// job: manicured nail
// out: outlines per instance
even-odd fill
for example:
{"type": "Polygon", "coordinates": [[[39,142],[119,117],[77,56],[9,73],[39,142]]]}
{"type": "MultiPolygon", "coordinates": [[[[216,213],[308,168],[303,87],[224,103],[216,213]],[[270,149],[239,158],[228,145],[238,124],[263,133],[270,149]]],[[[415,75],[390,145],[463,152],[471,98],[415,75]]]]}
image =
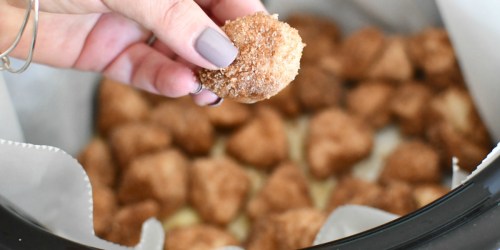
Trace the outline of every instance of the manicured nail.
{"type": "Polygon", "coordinates": [[[196,88],[195,90],[191,92],[191,94],[196,95],[200,94],[203,90],[203,86],[200,84],[198,84],[197,86],[197,90],[196,88]]]}
{"type": "Polygon", "coordinates": [[[195,43],[195,48],[198,53],[207,60],[219,68],[223,68],[229,66],[235,59],[238,53],[238,50],[232,43],[229,39],[214,29],[209,27],[208,26],[201,34],[197,39],[195,43]]]}
{"type": "Polygon", "coordinates": [[[220,106],[224,100],[223,98],[219,97],[218,99],[211,103],[206,106],[215,107],[220,106]]]}

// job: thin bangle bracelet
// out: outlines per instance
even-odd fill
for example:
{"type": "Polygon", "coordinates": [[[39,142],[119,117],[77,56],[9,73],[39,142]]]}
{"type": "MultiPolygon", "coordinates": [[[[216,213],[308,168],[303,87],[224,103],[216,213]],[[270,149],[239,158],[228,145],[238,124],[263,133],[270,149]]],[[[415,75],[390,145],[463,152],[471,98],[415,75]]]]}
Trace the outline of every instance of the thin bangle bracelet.
{"type": "Polygon", "coordinates": [[[12,45],[4,52],[0,53],[0,71],[7,71],[13,73],[22,73],[28,68],[32,61],[36,38],[37,36],[38,27],[39,5],[39,0],[26,0],[28,4],[24,17],[24,20],[18,33],[12,45]],[[18,45],[23,35],[27,25],[29,23],[30,17],[32,10],[34,14],[33,17],[33,32],[30,46],[27,58],[24,64],[21,68],[17,69],[12,68],[9,56],[12,52],[18,45]]]}

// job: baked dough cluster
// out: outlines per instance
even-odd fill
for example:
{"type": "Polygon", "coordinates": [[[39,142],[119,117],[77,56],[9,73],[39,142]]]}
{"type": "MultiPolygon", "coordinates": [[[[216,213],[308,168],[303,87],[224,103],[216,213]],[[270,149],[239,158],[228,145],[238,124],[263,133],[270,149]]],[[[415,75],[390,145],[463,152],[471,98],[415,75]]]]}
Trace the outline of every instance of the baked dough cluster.
{"type": "Polygon", "coordinates": [[[239,53],[234,62],[227,67],[217,70],[208,70],[204,69],[199,72],[199,78],[204,88],[209,89],[220,97],[246,103],[251,103],[270,98],[287,86],[296,76],[300,67],[300,61],[304,45],[296,29],[290,27],[287,23],[279,21],[277,15],[270,15],[260,12],[253,15],[247,16],[226,22],[222,29],[238,49],[239,53]]]}

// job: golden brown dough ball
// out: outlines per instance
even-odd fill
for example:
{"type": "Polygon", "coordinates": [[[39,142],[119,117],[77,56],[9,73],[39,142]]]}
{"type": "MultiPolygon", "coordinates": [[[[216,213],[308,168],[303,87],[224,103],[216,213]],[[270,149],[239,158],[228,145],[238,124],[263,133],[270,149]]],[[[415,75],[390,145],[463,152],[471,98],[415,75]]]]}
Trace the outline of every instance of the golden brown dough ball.
{"type": "Polygon", "coordinates": [[[178,100],[166,102],[159,105],[153,109],[150,119],[154,122],[160,125],[169,131],[173,138],[175,143],[180,146],[183,150],[189,154],[198,155],[208,154],[215,140],[215,134],[214,129],[206,113],[202,107],[196,106],[190,99],[178,99],[178,100]]]}
{"type": "Polygon", "coordinates": [[[165,250],[215,250],[225,246],[234,246],[239,244],[236,238],[232,235],[216,227],[207,225],[194,225],[185,227],[174,229],[166,233],[165,244],[165,250]]]}
{"type": "Polygon", "coordinates": [[[139,243],[142,225],[147,219],[158,216],[159,206],[154,200],[146,200],[141,202],[125,206],[119,209],[113,219],[111,230],[106,237],[107,240],[127,246],[133,246],[139,243]]]}
{"type": "Polygon", "coordinates": [[[459,133],[448,123],[440,123],[432,126],[428,131],[428,137],[431,143],[438,148],[445,166],[449,169],[452,165],[452,157],[456,157],[458,160],[458,165],[463,169],[470,172],[476,168],[491,150],[491,146],[484,144],[475,143],[465,136],[459,133]]]}
{"type": "Polygon", "coordinates": [[[116,212],[118,208],[117,200],[115,193],[111,188],[104,186],[92,186],[93,200],[93,222],[95,234],[100,237],[104,237],[111,229],[111,225],[113,217],[116,212]]]}
{"type": "Polygon", "coordinates": [[[401,37],[391,37],[387,39],[385,47],[381,53],[378,57],[373,63],[366,73],[367,78],[374,79],[378,79],[396,81],[404,81],[409,80],[413,77],[414,69],[408,54],[407,51],[407,47],[405,39],[401,37]]]}
{"type": "Polygon", "coordinates": [[[134,159],[123,175],[121,183],[118,189],[118,198],[123,203],[131,203],[140,201],[146,199],[154,199],[160,204],[160,216],[165,217],[172,214],[186,203],[188,192],[188,162],[185,156],[175,149],[171,149],[144,156],[134,159]]]}
{"type": "Polygon", "coordinates": [[[237,127],[246,123],[251,117],[252,113],[249,106],[244,104],[239,103],[229,100],[225,100],[220,106],[214,107],[206,107],[205,111],[210,121],[214,127],[224,129],[229,129],[237,127]]]}
{"type": "Polygon", "coordinates": [[[300,35],[306,43],[308,42],[312,42],[320,36],[326,36],[334,42],[338,42],[340,39],[340,30],[334,21],[330,20],[325,17],[304,13],[291,13],[287,18],[286,22],[291,26],[297,29],[300,35]]]}
{"type": "Polygon", "coordinates": [[[310,122],[306,142],[307,159],[311,174],[317,178],[326,178],[332,174],[336,174],[344,172],[348,170],[356,163],[369,155],[373,146],[373,133],[369,127],[358,118],[349,114],[342,110],[337,108],[329,108],[313,116],[310,122]]]}
{"type": "Polygon", "coordinates": [[[319,230],[326,220],[326,215],[322,212],[313,208],[303,208],[301,209],[296,209],[288,211],[276,216],[275,220],[276,226],[276,235],[279,248],[283,250],[292,249],[299,249],[311,246],[319,230]]]}
{"type": "Polygon", "coordinates": [[[338,43],[340,38],[340,31],[336,24],[330,20],[327,20],[326,18],[315,15],[299,13],[294,13],[287,18],[287,22],[293,27],[297,29],[304,42],[307,44],[303,52],[302,65],[309,64],[315,64],[324,57],[325,57],[338,51],[339,47],[338,43]]]}
{"type": "Polygon", "coordinates": [[[110,187],[114,185],[116,178],[116,167],[114,164],[111,152],[108,145],[105,141],[98,137],[94,137],[85,148],[78,157],[78,161],[83,167],[87,174],[92,185],[93,186],[105,185],[110,187]]]}
{"type": "Polygon", "coordinates": [[[287,157],[288,153],[288,144],[284,122],[278,113],[270,107],[260,107],[256,112],[255,118],[232,134],[228,139],[227,144],[227,153],[237,159],[254,167],[267,170],[273,168],[287,157]]]}
{"type": "Polygon", "coordinates": [[[343,76],[348,79],[357,80],[364,78],[367,71],[377,58],[382,51],[385,44],[385,38],[383,33],[378,29],[374,27],[367,27],[358,30],[349,36],[343,41],[342,48],[342,70],[343,76]]]}
{"type": "Polygon", "coordinates": [[[98,130],[102,135],[106,135],[113,128],[117,126],[128,122],[144,120],[149,114],[149,104],[139,92],[131,87],[105,78],[101,83],[99,91],[99,99],[97,115],[98,130]]]}
{"type": "Polygon", "coordinates": [[[432,92],[427,86],[420,82],[415,82],[411,81],[400,85],[394,94],[391,104],[391,109],[399,126],[400,131],[405,135],[424,135],[426,120],[428,109],[428,105],[432,96],[432,92]]]}
{"type": "Polygon", "coordinates": [[[232,99],[239,102],[252,103],[268,98],[276,94],[290,83],[296,76],[300,67],[300,60],[304,45],[297,31],[285,23],[278,21],[277,15],[269,15],[261,12],[226,22],[222,28],[239,50],[239,54],[233,63],[227,67],[217,70],[208,70],[204,69],[199,72],[199,77],[203,86],[223,98],[232,99]]]}
{"type": "Polygon", "coordinates": [[[426,28],[409,39],[409,53],[415,65],[424,72],[426,82],[436,89],[444,89],[451,86],[463,86],[465,83],[456,59],[456,56],[450,40],[446,31],[441,28],[426,28]]]}
{"type": "Polygon", "coordinates": [[[283,250],[304,248],[312,245],[316,235],[326,219],[326,215],[322,212],[313,208],[296,208],[281,213],[263,217],[258,219],[253,225],[246,245],[246,249],[251,250],[283,250]]]}
{"type": "Polygon", "coordinates": [[[412,187],[408,183],[404,182],[393,181],[393,182],[388,183],[383,186],[383,193],[379,197],[377,201],[376,207],[385,211],[399,215],[404,215],[410,213],[416,209],[416,204],[413,198],[412,193],[412,187]]]}
{"type": "Polygon", "coordinates": [[[133,159],[144,154],[157,151],[170,145],[171,141],[172,140],[168,131],[156,124],[149,122],[137,122],[125,124],[116,128],[110,132],[109,139],[110,146],[114,153],[114,155],[122,169],[126,168],[132,159],[133,159]]]}
{"type": "Polygon", "coordinates": [[[200,214],[204,221],[218,225],[225,225],[231,221],[239,212],[247,197],[250,189],[250,180],[245,170],[234,161],[225,157],[223,158],[206,158],[195,160],[190,169],[190,200],[192,204],[200,214]]]}
{"type": "Polygon", "coordinates": [[[342,99],[343,90],[341,81],[336,76],[330,75],[318,67],[305,65],[304,67],[300,69],[299,74],[296,79],[292,84],[292,86],[294,93],[302,107],[306,110],[316,111],[326,107],[339,105],[342,99]]]}
{"type": "Polygon", "coordinates": [[[427,28],[409,39],[409,50],[411,58],[418,68],[423,69],[426,74],[431,75],[445,73],[452,71],[456,63],[456,59],[451,42],[445,30],[441,28],[427,28]]]}
{"type": "Polygon", "coordinates": [[[141,95],[148,101],[151,107],[154,107],[165,102],[171,101],[177,99],[175,98],[167,97],[162,95],[156,94],[142,90],[138,90],[141,95]]]}
{"type": "Polygon", "coordinates": [[[457,133],[461,134],[474,143],[490,145],[490,141],[488,133],[484,124],[481,120],[478,113],[475,108],[473,100],[469,93],[464,89],[456,87],[452,87],[447,89],[434,97],[430,104],[431,120],[434,124],[438,124],[440,122],[448,123],[457,133]]]}
{"type": "Polygon", "coordinates": [[[338,207],[342,205],[353,204],[358,205],[362,205],[374,207],[377,205],[377,201],[380,197],[383,191],[381,187],[378,184],[349,176],[346,176],[341,178],[334,188],[329,199],[326,211],[332,211],[338,207]]]}
{"type": "Polygon", "coordinates": [[[425,142],[416,140],[402,143],[391,153],[388,156],[386,160],[385,165],[380,176],[381,181],[396,180],[412,183],[435,183],[439,181],[442,175],[441,172],[439,155],[436,150],[425,142]]]}
{"type": "Polygon", "coordinates": [[[418,209],[434,201],[448,193],[451,190],[448,188],[446,188],[441,185],[433,184],[423,184],[425,185],[420,185],[414,188],[413,191],[413,196],[415,200],[418,209]]]}
{"type": "Polygon", "coordinates": [[[280,92],[276,95],[268,99],[258,103],[257,105],[268,105],[280,112],[283,116],[292,118],[299,116],[301,111],[301,107],[299,102],[294,92],[294,84],[292,83],[286,87],[280,92]]]}
{"type": "Polygon", "coordinates": [[[466,90],[456,87],[452,87],[444,91],[432,99],[430,103],[429,110],[430,116],[429,121],[433,123],[428,124],[429,128],[427,132],[427,137],[436,148],[439,148],[446,166],[451,166],[451,159],[454,155],[458,158],[460,166],[469,171],[473,170],[486,156],[491,149],[491,142],[485,126],[475,109],[472,99],[466,90]]]}
{"type": "Polygon", "coordinates": [[[250,250],[274,250],[279,249],[276,234],[276,228],[274,218],[274,216],[266,216],[268,217],[259,218],[252,224],[252,228],[248,237],[247,241],[245,245],[245,249],[250,250]]]}
{"type": "Polygon", "coordinates": [[[291,163],[283,163],[271,174],[267,181],[259,192],[250,202],[247,209],[249,216],[253,218],[263,217],[267,215],[279,213],[295,208],[312,207],[312,202],[306,177],[296,165],[291,163]]]}
{"type": "Polygon", "coordinates": [[[369,81],[361,83],[347,94],[347,109],[353,114],[361,118],[363,122],[370,125],[375,129],[383,127],[391,121],[390,105],[394,90],[393,86],[385,82],[375,81],[369,81]]]}

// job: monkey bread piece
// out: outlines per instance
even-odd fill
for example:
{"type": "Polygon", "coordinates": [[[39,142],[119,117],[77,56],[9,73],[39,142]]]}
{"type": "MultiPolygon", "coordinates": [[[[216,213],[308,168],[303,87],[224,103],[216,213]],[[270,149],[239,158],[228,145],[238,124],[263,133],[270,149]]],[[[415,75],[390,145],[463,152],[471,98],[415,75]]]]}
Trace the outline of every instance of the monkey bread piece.
{"type": "Polygon", "coordinates": [[[414,81],[401,84],[395,92],[391,102],[391,109],[399,126],[400,131],[405,135],[423,135],[425,130],[425,120],[427,116],[428,106],[432,96],[432,92],[427,86],[420,82],[412,82],[414,81]]]}
{"type": "Polygon", "coordinates": [[[377,201],[382,193],[382,188],[376,183],[371,182],[349,176],[342,177],[334,188],[332,192],[328,202],[326,211],[330,212],[342,205],[352,204],[359,205],[363,205],[373,207],[377,206],[377,201]]]}
{"type": "Polygon", "coordinates": [[[391,120],[390,105],[394,90],[393,86],[387,83],[379,81],[369,81],[361,83],[347,94],[347,109],[349,111],[362,119],[364,123],[371,125],[372,128],[376,129],[386,126],[391,120]]]}
{"type": "Polygon", "coordinates": [[[386,45],[381,54],[373,63],[366,73],[366,77],[372,79],[376,79],[396,81],[403,81],[410,80],[413,76],[414,69],[408,54],[407,52],[406,43],[405,39],[401,37],[392,37],[387,39],[386,45]]]}
{"type": "Polygon", "coordinates": [[[417,208],[420,208],[440,198],[446,194],[450,191],[449,189],[442,186],[443,185],[431,184],[423,184],[425,185],[420,185],[414,188],[413,191],[413,196],[417,206],[417,208]]]}
{"type": "Polygon", "coordinates": [[[374,27],[369,27],[360,29],[345,39],[342,45],[342,64],[343,66],[342,73],[345,78],[353,80],[358,80],[364,78],[368,70],[383,51],[386,40],[383,33],[378,29],[374,27]]]}
{"type": "Polygon", "coordinates": [[[311,119],[309,126],[306,144],[306,155],[311,174],[317,178],[326,178],[332,174],[336,174],[344,172],[348,170],[356,163],[369,155],[373,146],[373,131],[357,117],[353,116],[338,108],[330,108],[314,115],[311,119]]]}
{"type": "Polygon", "coordinates": [[[430,103],[429,113],[430,119],[433,123],[428,125],[429,127],[427,135],[432,144],[441,150],[442,158],[445,162],[445,166],[451,166],[451,159],[454,155],[458,158],[460,166],[469,171],[473,170],[486,156],[492,147],[486,127],[482,122],[474,106],[472,99],[466,90],[456,87],[448,88],[448,89],[432,99],[430,103]]]}
{"type": "Polygon", "coordinates": [[[240,244],[234,236],[216,227],[208,225],[193,225],[191,226],[177,228],[167,232],[165,240],[165,250],[215,250],[227,246],[235,246],[240,244]]]}
{"type": "Polygon", "coordinates": [[[257,195],[248,203],[247,212],[250,217],[254,219],[272,214],[280,213],[295,208],[312,207],[312,201],[306,177],[297,166],[291,163],[283,163],[275,169],[257,195]]]}
{"type": "Polygon", "coordinates": [[[450,40],[446,31],[441,28],[428,28],[417,34],[409,39],[409,53],[415,65],[425,73],[426,82],[431,86],[437,89],[444,89],[451,86],[464,85],[465,83],[462,75],[450,40]]]}
{"type": "Polygon", "coordinates": [[[337,51],[339,46],[338,45],[340,38],[340,30],[334,22],[323,17],[319,17],[314,15],[298,13],[294,13],[288,17],[286,21],[289,25],[298,30],[299,34],[307,45],[304,49],[303,53],[302,62],[304,64],[313,64],[324,57],[337,51]]]}
{"type": "Polygon", "coordinates": [[[409,55],[417,67],[422,69],[426,75],[433,75],[453,72],[455,69],[456,59],[452,45],[447,33],[443,28],[428,28],[409,39],[409,55]]]}
{"type": "Polygon", "coordinates": [[[111,225],[114,215],[118,208],[117,200],[114,192],[111,188],[104,186],[92,186],[93,202],[93,222],[95,234],[100,237],[104,237],[111,229],[111,225]]]}
{"type": "Polygon", "coordinates": [[[306,43],[315,40],[319,36],[323,35],[330,38],[332,41],[337,42],[339,41],[341,37],[340,30],[337,25],[333,21],[326,18],[315,15],[300,13],[293,13],[288,16],[286,22],[292,27],[297,29],[300,35],[306,43]]]}
{"type": "Polygon", "coordinates": [[[487,130],[475,108],[472,98],[466,90],[456,87],[452,87],[443,92],[439,95],[435,96],[431,102],[430,108],[432,121],[435,123],[443,122],[452,126],[455,131],[473,142],[484,145],[485,144],[491,144],[487,130]]]}
{"type": "Polygon", "coordinates": [[[170,215],[185,204],[187,199],[188,181],[188,162],[184,155],[175,149],[170,149],[137,158],[133,161],[124,173],[118,191],[118,198],[123,203],[132,203],[147,199],[154,199],[160,204],[160,216],[163,217],[170,215]]]}
{"type": "Polygon", "coordinates": [[[116,176],[116,167],[114,164],[112,155],[108,144],[99,137],[94,137],[89,143],[81,153],[78,157],[78,161],[83,167],[87,174],[92,185],[93,186],[103,185],[111,187],[115,184],[116,176]]]}
{"type": "Polygon", "coordinates": [[[300,249],[311,246],[317,234],[327,218],[323,212],[313,208],[304,208],[300,209],[296,209],[285,212],[276,216],[275,221],[277,244],[278,242],[279,249],[285,250],[290,249],[300,249]]]}
{"type": "Polygon", "coordinates": [[[209,152],[215,140],[215,134],[214,129],[204,109],[196,105],[189,100],[183,99],[178,99],[180,100],[171,101],[161,104],[153,109],[150,118],[153,122],[157,123],[169,131],[174,140],[175,144],[179,145],[183,150],[189,154],[196,155],[203,155],[209,152]]]}
{"type": "Polygon", "coordinates": [[[296,76],[300,67],[300,60],[304,46],[297,30],[285,23],[278,21],[277,15],[269,15],[262,12],[226,22],[222,29],[232,41],[239,50],[239,54],[233,63],[227,67],[217,70],[210,70],[202,69],[199,73],[199,77],[203,86],[223,98],[232,99],[239,102],[252,103],[268,98],[276,94],[290,83],[296,76]]]}
{"type": "Polygon", "coordinates": [[[441,158],[445,167],[451,168],[452,164],[452,158],[455,157],[458,159],[458,165],[465,170],[471,172],[478,166],[491,150],[491,146],[488,144],[475,143],[467,137],[459,133],[448,123],[441,123],[432,126],[428,131],[427,136],[432,145],[433,145],[440,149],[441,158]]]}
{"type": "Polygon", "coordinates": [[[172,140],[168,131],[156,124],[149,122],[136,122],[125,124],[114,129],[110,132],[109,141],[110,146],[114,154],[115,159],[118,161],[119,165],[122,169],[126,168],[132,159],[147,153],[154,152],[169,146],[172,140]]]}
{"type": "Polygon", "coordinates": [[[159,94],[156,94],[142,90],[138,90],[143,97],[148,101],[151,107],[156,107],[156,106],[165,102],[166,102],[177,99],[178,98],[173,98],[164,96],[159,94]]]}
{"type": "Polygon", "coordinates": [[[138,121],[146,119],[149,114],[149,104],[139,92],[131,87],[121,83],[113,81],[109,79],[104,79],[101,83],[99,90],[99,102],[97,114],[98,131],[103,135],[106,135],[113,128],[121,124],[134,121],[138,121]]]}
{"type": "Polygon", "coordinates": [[[245,244],[245,250],[275,250],[279,249],[276,234],[276,227],[274,219],[275,215],[271,216],[268,216],[257,219],[253,224],[246,243],[245,244]]]}
{"type": "Polygon", "coordinates": [[[237,127],[244,124],[250,119],[252,114],[249,106],[229,100],[225,100],[220,106],[216,107],[206,107],[204,111],[206,112],[210,121],[214,127],[224,129],[229,129],[237,127]]]}
{"type": "Polygon", "coordinates": [[[337,106],[341,101],[343,90],[340,80],[335,76],[328,74],[318,67],[305,65],[304,67],[299,70],[300,73],[291,85],[295,95],[303,108],[306,110],[316,111],[329,106],[337,106]]]}
{"type": "Polygon", "coordinates": [[[449,72],[437,74],[430,75],[426,75],[424,81],[425,79],[426,84],[430,86],[439,91],[439,90],[443,90],[449,87],[465,87],[466,85],[464,77],[461,72],[460,68],[457,62],[453,68],[449,72]]]}
{"type": "Polygon", "coordinates": [[[292,83],[286,87],[280,92],[275,96],[259,103],[256,105],[268,105],[274,108],[282,114],[283,116],[292,118],[299,116],[301,112],[301,108],[297,98],[296,97],[294,91],[294,84],[292,83]]]}
{"type": "Polygon", "coordinates": [[[432,147],[422,141],[416,140],[402,143],[391,153],[388,156],[385,162],[385,165],[380,176],[381,181],[384,182],[391,180],[397,180],[409,183],[438,183],[442,176],[441,171],[439,153],[432,147]]]}
{"type": "Polygon", "coordinates": [[[269,170],[288,157],[288,144],[287,137],[283,120],[276,111],[269,107],[259,107],[256,111],[256,117],[244,126],[240,128],[228,138],[226,147],[227,153],[235,158],[256,168],[269,170]]]}
{"type": "Polygon", "coordinates": [[[405,182],[394,181],[383,185],[383,191],[380,195],[377,201],[376,207],[385,211],[399,215],[404,215],[410,213],[416,209],[416,204],[413,198],[412,188],[409,184],[405,182]]]}
{"type": "Polygon", "coordinates": [[[317,233],[326,220],[326,214],[313,208],[297,208],[278,214],[262,217],[254,222],[247,242],[245,246],[247,250],[278,250],[297,249],[311,246],[317,233]]]}
{"type": "Polygon", "coordinates": [[[133,246],[139,243],[142,225],[147,219],[158,216],[159,206],[154,200],[146,200],[141,202],[124,206],[118,210],[113,219],[111,229],[109,233],[106,237],[107,240],[127,246],[133,246]]]}
{"type": "Polygon", "coordinates": [[[341,78],[343,75],[343,62],[341,50],[339,50],[329,54],[323,56],[319,58],[316,64],[311,64],[318,67],[328,74],[334,76],[341,78]]]}
{"type": "Polygon", "coordinates": [[[239,212],[247,197],[250,189],[250,180],[244,169],[231,159],[227,158],[204,158],[193,161],[190,171],[190,200],[192,204],[206,222],[218,225],[225,225],[231,221],[239,212]]]}

